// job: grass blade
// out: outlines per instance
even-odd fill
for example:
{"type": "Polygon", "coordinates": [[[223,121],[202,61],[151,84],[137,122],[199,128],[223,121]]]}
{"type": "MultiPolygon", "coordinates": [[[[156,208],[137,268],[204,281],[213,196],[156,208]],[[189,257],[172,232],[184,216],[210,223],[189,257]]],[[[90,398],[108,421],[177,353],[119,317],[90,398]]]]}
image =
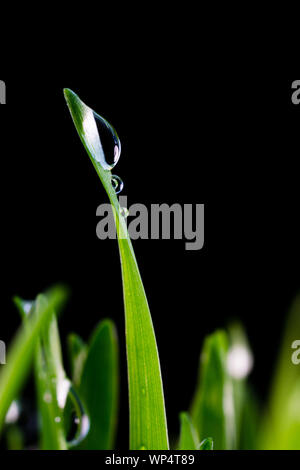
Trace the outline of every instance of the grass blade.
{"type": "MultiPolygon", "coordinates": [[[[293,304],[287,322],[277,364],[273,383],[271,389],[271,394],[269,407],[267,415],[265,419],[260,437],[261,448],[269,450],[298,450],[300,447],[300,384],[299,365],[293,364],[292,357],[297,351],[291,347],[295,341],[300,339],[300,295],[293,304]]],[[[299,358],[299,352],[297,357],[299,358]]]]}
{"type": "MultiPolygon", "coordinates": [[[[43,328],[36,348],[34,360],[35,366],[35,378],[37,394],[41,433],[41,448],[44,450],[67,450],[67,445],[63,420],[63,410],[70,384],[65,374],[62,362],[62,355],[56,317],[53,310],[48,327],[43,328]],[[62,398],[63,404],[58,402],[62,398]]],[[[31,315],[35,315],[39,316],[41,310],[47,307],[48,303],[47,297],[43,295],[39,295],[34,303],[33,301],[29,316],[24,307],[27,303],[18,298],[15,300],[26,326],[30,319],[31,315]]]]}
{"type": "Polygon", "coordinates": [[[71,369],[71,375],[73,384],[77,387],[79,386],[81,379],[82,373],[84,366],[88,353],[88,347],[77,334],[71,333],[68,337],[67,344],[68,342],[68,351],[71,369]]]}
{"type": "Polygon", "coordinates": [[[91,426],[90,431],[86,438],[78,448],[88,450],[104,450],[113,449],[115,440],[118,409],[118,392],[119,378],[118,355],[118,342],[116,330],[112,321],[105,320],[100,322],[93,335],[88,352],[87,358],[85,362],[79,387],[79,393],[86,406],[90,419],[91,426]]]}
{"type": "Polygon", "coordinates": [[[205,339],[203,350],[201,356],[201,361],[199,373],[199,380],[191,411],[192,418],[200,437],[208,436],[212,436],[214,443],[215,450],[233,449],[235,445],[235,429],[234,414],[233,391],[232,384],[227,372],[226,362],[228,347],[228,339],[226,333],[222,331],[217,331],[205,339]]]}
{"type": "Polygon", "coordinates": [[[180,416],[181,427],[179,445],[179,450],[197,450],[199,445],[199,437],[190,417],[187,413],[181,413],[180,416]]]}
{"type": "Polygon", "coordinates": [[[89,126],[92,110],[83,103],[71,90],[65,89],[64,94],[76,128],[82,142],[107,193],[112,206],[116,222],[123,280],[123,290],[125,310],[126,338],[129,390],[130,420],[130,449],[137,449],[143,448],[157,450],[164,450],[169,448],[162,381],[158,354],[154,330],[146,296],[124,218],[120,214],[120,206],[114,189],[111,183],[111,172],[104,169],[98,161],[99,157],[95,143],[97,139],[95,124],[89,126]]]}
{"type": "Polygon", "coordinates": [[[213,450],[213,439],[211,438],[207,438],[202,441],[198,447],[198,450],[204,450],[208,451],[209,450],[213,450]]]}
{"type": "Polygon", "coordinates": [[[37,344],[40,333],[50,320],[54,309],[58,310],[66,299],[66,290],[60,287],[56,287],[47,294],[48,303],[40,309],[39,314],[32,315],[26,325],[23,324],[9,352],[6,364],[0,376],[0,431],[2,428],[6,414],[11,403],[18,394],[23,384],[29,369],[30,364],[37,344]]]}

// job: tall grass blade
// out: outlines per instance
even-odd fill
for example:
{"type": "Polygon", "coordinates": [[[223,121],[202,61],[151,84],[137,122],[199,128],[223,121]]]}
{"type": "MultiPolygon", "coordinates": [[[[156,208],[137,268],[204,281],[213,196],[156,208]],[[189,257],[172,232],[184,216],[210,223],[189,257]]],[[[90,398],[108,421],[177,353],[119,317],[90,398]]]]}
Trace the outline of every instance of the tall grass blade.
{"type": "Polygon", "coordinates": [[[128,234],[125,219],[121,216],[119,203],[111,182],[111,172],[104,169],[98,161],[99,157],[94,142],[96,138],[94,125],[88,126],[92,111],[70,89],[65,89],[64,94],[76,128],[82,142],[109,197],[115,216],[121,262],[125,311],[126,339],[128,370],[130,417],[130,449],[138,449],[142,448],[164,450],[169,448],[162,381],[157,346],[150,311],[134,253],[128,234]]]}
{"type": "Polygon", "coordinates": [[[204,346],[202,351],[199,372],[199,379],[191,411],[191,415],[201,440],[206,436],[212,436],[215,450],[231,449],[235,447],[235,437],[236,433],[235,426],[233,394],[233,389],[231,380],[228,374],[226,364],[228,348],[228,339],[226,333],[222,331],[217,331],[205,339],[204,346]]]}

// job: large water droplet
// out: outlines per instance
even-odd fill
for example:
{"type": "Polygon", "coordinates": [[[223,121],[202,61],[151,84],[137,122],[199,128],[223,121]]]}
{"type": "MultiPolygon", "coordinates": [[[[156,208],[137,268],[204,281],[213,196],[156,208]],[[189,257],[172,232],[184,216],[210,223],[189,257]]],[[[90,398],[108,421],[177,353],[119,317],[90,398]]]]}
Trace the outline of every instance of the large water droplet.
{"type": "Polygon", "coordinates": [[[76,426],[75,435],[68,442],[68,447],[74,447],[78,445],[87,435],[89,431],[90,427],[90,421],[88,416],[85,411],[83,404],[73,386],[71,385],[69,392],[69,396],[71,400],[74,407],[75,415],[73,421],[76,426]]]}
{"type": "Polygon", "coordinates": [[[93,114],[97,128],[100,142],[100,148],[102,151],[100,157],[100,162],[105,169],[110,170],[116,165],[120,157],[121,151],[121,144],[118,136],[114,128],[103,118],[99,115],[93,112],[93,114]]]}
{"type": "Polygon", "coordinates": [[[117,195],[118,194],[123,190],[124,184],[122,180],[119,176],[115,175],[112,175],[111,181],[114,189],[117,195]]]}

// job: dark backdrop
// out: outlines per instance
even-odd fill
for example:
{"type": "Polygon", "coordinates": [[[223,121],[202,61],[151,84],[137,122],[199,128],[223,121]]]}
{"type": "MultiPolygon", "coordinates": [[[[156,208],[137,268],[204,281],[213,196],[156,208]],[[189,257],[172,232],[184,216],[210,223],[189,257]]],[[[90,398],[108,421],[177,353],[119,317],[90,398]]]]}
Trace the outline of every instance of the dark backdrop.
{"type": "Polygon", "coordinates": [[[201,75],[187,69],[180,74],[176,65],[165,64],[164,68],[141,67],[125,68],[119,73],[84,75],[59,71],[23,70],[18,74],[0,76],[7,83],[7,105],[0,108],[1,143],[2,275],[2,296],[0,338],[8,342],[19,324],[18,315],[10,300],[14,294],[30,299],[47,287],[59,281],[70,285],[72,296],[60,320],[63,345],[68,331],[77,331],[87,340],[95,324],[103,317],[111,317],[116,322],[120,339],[122,378],[121,425],[120,446],[127,447],[127,393],[123,311],[120,268],[116,241],[99,241],[96,236],[96,207],[108,199],[80,142],[64,101],[62,89],[68,86],[116,128],[122,143],[122,156],[114,172],[123,178],[129,203],[205,203],[205,247],[200,251],[186,251],[183,240],[137,241],[133,243],[152,313],[161,360],[169,425],[172,432],[176,432],[178,412],[187,408],[195,386],[200,348],[205,335],[217,328],[226,326],[231,319],[239,319],[246,327],[256,360],[251,380],[262,400],[266,397],[273,366],[288,309],[299,288],[299,197],[297,169],[300,109],[291,104],[291,80],[231,73],[214,76],[201,75]]]}

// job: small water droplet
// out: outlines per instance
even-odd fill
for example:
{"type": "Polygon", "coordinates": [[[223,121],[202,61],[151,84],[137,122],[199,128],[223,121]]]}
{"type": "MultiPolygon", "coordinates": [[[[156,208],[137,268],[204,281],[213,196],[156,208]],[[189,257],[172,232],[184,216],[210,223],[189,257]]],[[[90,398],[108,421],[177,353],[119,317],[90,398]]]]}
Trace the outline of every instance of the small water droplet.
{"type": "Polygon", "coordinates": [[[57,416],[57,418],[56,416],[54,420],[56,423],[60,423],[61,422],[61,418],[57,416]]]}
{"type": "Polygon", "coordinates": [[[148,449],[144,446],[142,446],[138,449],[141,450],[146,450],[148,449]]]}
{"type": "Polygon", "coordinates": [[[124,184],[122,180],[119,176],[115,175],[112,175],[111,180],[112,185],[117,195],[118,194],[123,190],[124,184]]]}
{"type": "Polygon", "coordinates": [[[129,216],[129,212],[128,208],[124,207],[120,209],[120,213],[122,217],[127,218],[129,216]]]}
{"type": "Polygon", "coordinates": [[[144,387],[142,389],[142,394],[145,395],[146,395],[146,391],[144,387]]]}
{"type": "Polygon", "coordinates": [[[45,392],[43,397],[43,401],[44,399],[45,403],[49,403],[48,404],[52,402],[52,396],[50,392],[45,392]]]}
{"type": "Polygon", "coordinates": [[[93,113],[98,132],[101,146],[103,153],[102,157],[100,162],[104,168],[111,170],[117,163],[120,157],[121,151],[121,144],[118,136],[114,128],[102,117],[94,112],[93,113]]]}

